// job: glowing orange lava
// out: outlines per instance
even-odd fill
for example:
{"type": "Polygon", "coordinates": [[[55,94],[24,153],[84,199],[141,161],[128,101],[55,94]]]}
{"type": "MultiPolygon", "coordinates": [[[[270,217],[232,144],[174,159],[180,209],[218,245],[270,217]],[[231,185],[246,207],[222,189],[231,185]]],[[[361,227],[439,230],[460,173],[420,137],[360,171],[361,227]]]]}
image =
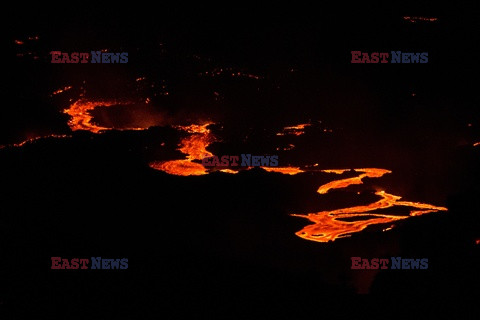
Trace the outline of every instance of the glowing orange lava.
{"type": "Polygon", "coordinates": [[[239,172],[234,170],[228,169],[221,169],[220,171],[225,173],[232,174],[236,174],[239,172]]]}
{"type": "Polygon", "coordinates": [[[52,92],[52,95],[56,95],[62,93],[71,89],[72,89],[72,86],[67,86],[61,89],[55,90],[57,91],[52,92]]]}
{"type": "MultiPolygon", "coordinates": [[[[160,162],[153,162],[148,165],[155,169],[163,171],[173,175],[189,176],[192,175],[205,175],[212,171],[207,170],[201,163],[193,162],[193,160],[202,160],[203,158],[213,156],[213,154],[206,149],[211,143],[215,141],[215,137],[211,133],[207,126],[213,123],[207,123],[202,125],[193,124],[188,126],[174,126],[181,130],[186,131],[193,134],[181,140],[178,150],[185,154],[186,154],[186,159],[160,162]]],[[[284,174],[293,175],[300,173],[304,171],[297,167],[260,167],[269,172],[276,172],[284,174]]],[[[230,174],[235,174],[239,171],[230,169],[222,169],[217,171],[219,171],[230,174]]]]}
{"type": "MultiPolygon", "coordinates": [[[[103,130],[111,130],[114,128],[108,127],[103,127],[92,122],[93,117],[89,112],[99,106],[108,107],[116,105],[126,105],[131,103],[120,102],[114,101],[89,101],[84,99],[80,99],[73,103],[69,108],[64,110],[64,112],[73,118],[67,123],[73,131],[80,130],[86,130],[95,133],[97,133],[103,130]]],[[[120,130],[142,130],[146,128],[123,128],[120,130]]]]}
{"type": "Polygon", "coordinates": [[[163,171],[169,174],[176,175],[186,176],[195,175],[204,175],[208,173],[205,167],[198,163],[192,162],[189,160],[171,160],[173,161],[159,162],[153,162],[148,165],[154,169],[163,171]]]}
{"type": "MultiPolygon", "coordinates": [[[[206,147],[216,140],[207,127],[210,123],[206,123],[202,125],[193,124],[189,126],[177,126],[175,127],[193,134],[181,140],[178,150],[187,155],[186,159],[161,162],[153,162],[148,165],[154,169],[163,171],[173,175],[189,176],[192,175],[203,175],[208,174],[207,170],[201,163],[191,162],[194,160],[200,160],[206,157],[214,156],[211,152],[207,151],[206,147]]],[[[227,170],[223,172],[230,173],[227,170]]]]}
{"type": "Polygon", "coordinates": [[[297,167],[260,167],[263,169],[269,172],[275,172],[284,174],[293,175],[304,172],[304,171],[297,167]]]}
{"type": "Polygon", "coordinates": [[[299,125],[287,127],[284,128],[284,130],[301,130],[306,129],[304,128],[311,125],[309,124],[299,124],[299,125]]]}
{"type": "Polygon", "coordinates": [[[276,135],[282,136],[287,134],[299,136],[305,133],[304,129],[305,130],[306,127],[311,126],[311,124],[306,123],[308,124],[299,124],[294,126],[284,127],[282,131],[282,132],[277,133],[276,135]]]}
{"type": "MultiPolygon", "coordinates": [[[[304,239],[319,242],[333,241],[339,238],[348,237],[353,233],[362,231],[370,225],[392,223],[396,221],[433,212],[448,210],[445,208],[417,202],[400,201],[401,197],[381,191],[374,193],[382,199],[367,205],[357,206],[329,211],[323,211],[305,214],[292,214],[292,216],[305,218],[313,222],[295,234],[304,239]],[[409,215],[399,215],[374,212],[375,210],[389,208],[394,206],[403,206],[411,208],[409,215]],[[357,220],[349,221],[339,220],[347,218],[357,220]],[[368,219],[358,220],[363,217],[368,219]]],[[[211,172],[202,165],[194,160],[200,160],[213,154],[205,149],[215,140],[207,127],[210,123],[201,125],[177,126],[181,130],[191,133],[191,135],[183,139],[179,146],[179,150],[186,155],[186,159],[150,163],[150,167],[170,174],[183,176],[204,175],[211,172]]],[[[345,188],[351,185],[363,184],[363,178],[378,178],[391,172],[390,170],[374,168],[363,168],[354,170],[359,176],[336,180],[320,186],[317,191],[320,194],[325,194],[333,189],[345,188]]],[[[298,167],[260,167],[268,172],[274,172],[291,175],[306,172],[298,167]]],[[[352,170],[348,169],[329,169],[321,171],[327,173],[342,174],[352,170]]],[[[218,171],[234,174],[239,172],[231,169],[222,169],[218,171]]],[[[395,226],[392,225],[382,231],[390,230],[395,226]]],[[[304,128],[303,124],[298,128],[304,128]]]]}
{"type": "MultiPolygon", "coordinates": [[[[386,193],[385,191],[379,191],[374,193],[382,198],[378,201],[367,205],[358,206],[330,211],[323,211],[314,213],[302,214],[292,214],[295,216],[305,218],[315,223],[304,228],[295,234],[304,239],[319,242],[324,242],[333,241],[339,238],[348,237],[353,233],[362,231],[370,225],[389,223],[411,217],[438,211],[446,211],[447,208],[430,205],[416,202],[400,201],[401,197],[386,193]],[[396,215],[373,212],[374,210],[388,208],[394,206],[405,206],[413,208],[407,216],[396,215]],[[366,220],[348,221],[338,220],[348,218],[360,218],[366,217],[370,218],[366,220]]],[[[377,178],[391,172],[390,170],[371,168],[364,169],[354,169],[358,172],[363,172],[357,177],[344,179],[333,181],[324,185],[320,186],[317,192],[321,194],[326,194],[330,189],[345,188],[352,184],[361,184],[364,177],[377,178]]],[[[339,174],[343,170],[323,170],[326,172],[331,172],[339,174]]],[[[392,227],[382,230],[386,231],[392,228],[392,227]]]]}
{"type": "MultiPolygon", "coordinates": [[[[331,169],[327,170],[322,170],[322,172],[328,173],[343,174],[343,173],[351,170],[348,169],[331,169]]],[[[318,164],[314,165],[317,166],[318,166],[318,164]]]]}
{"type": "Polygon", "coordinates": [[[179,125],[174,127],[188,132],[191,133],[201,133],[203,134],[208,133],[211,131],[206,127],[209,125],[214,123],[208,122],[208,123],[201,125],[194,124],[187,126],[181,126],[179,125]]]}
{"type": "MultiPolygon", "coordinates": [[[[369,168],[367,169],[356,169],[356,171],[360,171],[364,173],[356,177],[348,178],[339,180],[335,180],[331,182],[324,185],[320,186],[317,192],[321,194],[325,194],[331,189],[345,188],[346,187],[353,184],[362,184],[362,179],[366,177],[373,178],[380,177],[387,173],[391,173],[391,171],[382,169],[377,169],[369,168]]],[[[329,173],[333,172],[339,174],[345,172],[341,170],[324,170],[324,172],[329,172],[329,173]]]]}
{"type": "Polygon", "coordinates": [[[41,139],[54,138],[67,138],[72,136],[66,135],[59,135],[51,134],[53,135],[35,137],[30,139],[28,139],[20,143],[16,144],[12,144],[11,146],[17,147],[21,147],[27,144],[35,142],[41,139]]]}
{"type": "Polygon", "coordinates": [[[278,151],[280,150],[287,151],[291,150],[295,148],[295,145],[291,144],[288,145],[288,146],[281,148],[283,147],[277,147],[276,150],[278,151]]]}

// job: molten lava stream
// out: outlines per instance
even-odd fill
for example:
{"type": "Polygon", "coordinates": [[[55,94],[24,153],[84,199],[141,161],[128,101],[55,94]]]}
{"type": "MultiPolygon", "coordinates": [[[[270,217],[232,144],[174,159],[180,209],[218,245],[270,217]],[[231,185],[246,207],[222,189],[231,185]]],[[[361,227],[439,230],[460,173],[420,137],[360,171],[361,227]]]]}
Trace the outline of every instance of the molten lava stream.
{"type": "MultiPolygon", "coordinates": [[[[381,196],[380,200],[368,205],[311,213],[305,215],[295,214],[292,215],[310,220],[313,224],[307,226],[295,234],[303,239],[319,242],[326,242],[349,236],[353,233],[362,231],[370,225],[390,223],[413,216],[416,216],[433,212],[448,210],[445,208],[416,202],[398,201],[402,198],[382,191],[377,191],[376,195],[381,196]],[[384,214],[373,212],[374,210],[388,208],[394,206],[406,206],[414,208],[407,216],[384,214]],[[370,219],[357,221],[344,221],[338,219],[368,217],[370,219]]],[[[192,134],[180,141],[179,150],[186,155],[186,159],[149,163],[150,167],[175,175],[187,176],[194,175],[204,175],[210,172],[201,163],[193,162],[213,155],[206,149],[215,139],[207,127],[210,123],[202,125],[178,126],[178,128],[192,134]]],[[[378,178],[392,171],[384,169],[372,168],[354,169],[360,175],[350,178],[335,180],[319,187],[317,191],[320,194],[325,194],[333,189],[345,188],[351,185],[362,184],[362,178],[378,178]]],[[[262,167],[265,171],[293,175],[305,172],[298,167],[262,167]]],[[[343,174],[348,169],[339,169],[337,170],[321,170],[327,173],[343,174]]],[[[219,171],[231,174],[239,172],[229,169],[223,169],[219,171]]]]}
{"type": "MultiPolygon", "coordinates": [[[[339,180],[335,180],[331,182],[324,185],[320,186],[317,192],[321,194],[325,194],[331,189],[336,189],[348,187],[349,185],[356,184],[362,184],[362,179],[366,177],[373,178],[380,177],[387,173],[391,173],[391,171],[383,169],[376,169],[368,168],[366,169],[355,169],[355,171],[360,171],[364,173],[356,177],[339,180]]],[[[340,174],[346,171],[342,170],[323,170],[324,172],[340,174]]]]}
{"type": "MultiPolygon", "coordinates": [[[[127,102],[107,101],[89,101],[85,99],[80,99],[73,103],[69,108],[64,110],[63,112],[71,116],[72,118],[68,123],[72,131],[81,130],[86,130],[95,133],[97,133],[103,130],[111,130],[114,128],[103,127],[92,122],[93,117],[89,112],[99,106],[108,107],[116,105],[125,105],[132,104],[127,102]]],[[[123,128],[120,130],[143,130],[147,128],[123,128]]]]}
{"type": "MultiPolygon", "coordinates": [[[[304,239],[319,242],[324,242],[333,241],[339,238],[351,236],[352,233],[359,232],[363,230],[370,225],[389,223],[410,217],[438,211],[446,211],[447,208],[430,205],[416,202],[398,201],[402,198],[382,191],[374,193],[382,198],[378,201],[368,205],[339,209],[331,211],[324,211],[313,213],[309,213],[305,215],[293,214],[293,216],[306,218],[314,223],[301,229],[296,235],[304,239]],[[375,213],[374,210],[388,208],[394,206],[406,206],[414,208],[419,210],[411,210],[409,216],[403,216],[375,213]],[[345,221],[338,219],[366,217],[375,216],[367,220],[345,221]]],[[[363,184],[362,179],[366,177],[373,178],[378,178],[391,171],[383,169],[369,168],[364,169],[355,169],[355,171],[362,172],[359,176],[351,178],[336,180],[319,187],[317,191],[320,194],[324,194],[333,189],[345,188],[354,184],[363,184]]],[[[349,170],[323,170],[324,172],[340,174],[349,170]]]]}
{"type": "Polygon", "coordinates": [[[276,172],[284,174],[293,175],[304,172],[303,170],[302,170],[298,167],[260,167],[263,169],[267,171],[268,172],[276,172]]]}
{"type": "MultiPolygon", "coordinates": [[[[207,126],[212,123],[207,123],[203,125],[177,126],[180,129],[193,134],[181,141],[179,150],[187,155],[186,159],[161,162],[152,162],[148,165],[155,169],[164,171],[171,174],[187,176],[192,175],[203,175],[208,173],[206,169],[199,163],[192,162],[192,160],[200,160],[205,156],[212,156],[212,154],[205,149],[214,140],[207,126]]],[[[72,117],[68,124],[73,131],[80,130],[86,130],[95,133],[105,130],[111,130],[114,128],[103,127],[97,124],[93,123],[93,116],[89,113],[98,106],[107,107],[118,105],[127,105],[132,103],[127,102],[107,101],[89,101],[85,99],[80,99],[72,104],[68,109],[63,111],[72,117]]],[[[147,128],[122,128],[122,130],[143,130],[147,128]]]]}
{"type": "Polygon", "coordinates": [[[201,164],[193,162],[190,160],[170,160],[172,161],[156,162],[152,162],[148,165],[154,169],[163,171],[169,174],[176,175],[186,176],[195,175],[204,175],[208,173],[205,167],[201,164]]]}
{"type": "MultiPolygon", "coordinates": [[[[166,161],[162,162],[153,162],[148,165],[152,168],[163,171],[169,174],[185,176],[196,175],[203,175],[208,174],[207,169],[200,163],[193,162],[193,160],[200,160],[206,157],[214,156],[214,155],[205,149],[215,140],[207,126],[212,123],[208,123],[201,125],[194,124],[189,126],[177,126],[177,128],[193,134],[181,140],[179,147],[179,150],[183,153],[187,155],[186,159],[166,161]]],[[[229,173],[231,172],[225,171],[223,171],[229,173]]]]}
{"type": "Polygon", "coordinates": [[[299,136],[304,134],[305,132],[305,128],[310,126],[312,125],[308,123],[306,124],[299,124],[295,126],[291,126],[285,127],[283,128],[282,132],[277,133],[276,135],[280,136],[287,135],[287,134],[299,136]]]}

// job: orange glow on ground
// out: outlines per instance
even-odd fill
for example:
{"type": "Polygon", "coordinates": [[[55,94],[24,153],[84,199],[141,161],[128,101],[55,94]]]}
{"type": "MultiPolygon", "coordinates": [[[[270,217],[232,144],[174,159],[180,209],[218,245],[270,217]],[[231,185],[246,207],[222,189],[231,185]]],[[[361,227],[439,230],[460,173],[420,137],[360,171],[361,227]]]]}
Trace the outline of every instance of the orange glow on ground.
{"type": "Polygon", "coordinates": [[[186,176],[195,175],[204,175],[208,173],[205,167],[198,163],[192,162],[189,160],[171,160],[173,161],[159,162],[153,162],[148,165],[154,169],[163,171],[169,174],[176,175],[186,176]]]}
{"type": "MultiPolygon", "coordinates": [[[[374,193],[382,198],[378,201],[368,205],[358,206],[328,211],[304,214],[293,214],[293,216],[305,218],[314,223],[295,233],[298,236],[309,241],[324,242],[333,241],[339,238],[348,237],[353,233],[360,232],[370,225],[389,223],[411,217],[438,211],[446,211],[447,208],[430,205],[416,202],[400,201],[401,197],[386,193],[385,191],[379,191],[374,193]],[[373,212],[374,210],[388,208],[394,206],[407,206],[413,208],[408,216],[403,216],[387,214],[381,214],[373,212]],[[367,220],[351,221],[343,221],[337,219],[365,217],[364,216],[374,217],[367,220]]],[[[333,181],[319,187],[317,193],[324,194],[331,189],[344,188],[352,184],[362,184],[363,177],[378,178],[391,171],[383,169],[369,168],[367,169],[354,169],[358,172],[364,172],[357,177],[333,181]]],[[[382,230],[385,231],[390,230],[392,227],[382,230]]]]}
{"type": "MultiPolygon", "coordinates": [[[[99,106],[108,107],[116,105],[125,105],[130,103],[118,102],[114,100],[108,101],[89,101],[84,99],[80,99],[73,103],[69,108],[64,110],[64,112],[73,118],[67,123],[73,131],[80,130],[86,130],[95,133],[97,133],[103,130],[111,130],[115,128],[103,127],[92,122],[93,117],[89,112],[99,106]]],[[[121,130],[142,130],[145,128],[122,128],[121,130]]]]}
{"type": "MultiPolygon", "coordinates": [[[[207,127],[210,123],[206,123],[202,125],[193,124],[188,126],[177,126],[175,127],[193,134],[181,140],[178,150],[187,155],[186,159],[161,162],[153,162],[148,165],[155,170],[160,170],[173,175],[187,176],[194,175],[203,175],[208,174],[207,170],[201,163],[191,162],[194,160],[200,160],[206,157],[214,156],[213,154],[205,149],[216,140],[207,127]]],[[[223,172],[229,173],[227,170],[223,172]]]]}
{"type": "Polygon", "coordinates": [[[232,174],[236,174],[239,172],[234,170],[228,169],[221,169],[220,171],[225,173],[232,174]]]}
{"type": "Polygon", "coordinates": [[[182,140],[179,149],[182,153],[187,154],[187,160],[201,160],[205,157],[209,157],[214,155],[212,153],[206,150],[206,147],[216,140],[207,128],[208,124],[209,125],[213,123],[205,123],[207,124],[199,125],[194,124],[187,126],[176,126],[179,128],[192,134],[192,135],[182,140]]]}
{"type": "MultiPolygon", "coordinates": [[[[322,172],[328,173],[343,174],[345,172],[351,171],[348,169],[331,169],[329,170],[322,170],[322,172]]],[[[318,165],[317,163],[316,165],[318,165]]]]}
{"type": "Polygon", "coordinates": [[[34,138],[28,139],[20,143],[16,144],[12,144],[11,146],[17,147],[21,147],[27,144],[32,143],[41,139],[54,138],[67,138],[72,136],[66,135],[60,135],[52,134],[52,135],[36,137],[34,138]]]}
{"type": "MultiPolygon", "coordinates": [[[[211,143],[215,141],[215,137],[210,132],[207,126],[213,123],[208,123],[201,125],[194,124],[187,126],[177,126],[175,127],[193,134],[181,140],[178,150],[185,154],[186,154],[186,159],[161,162],[153,162],[148,165],[154,169],[163,171],[173,175],[187,176],[192,175],[204,175],[211,172],[198,162],[191,162],[194,160],[202,160],[203,158],[213,156],[213,154],[206,149],[211,143]]],[[[293,175],[300,173],[304,171],[297,167],[260,167],[269,172],[276,172],[284,174],[293,175]]],[[[230,169],[221,169],[220,171],[225,173],[234,174],[238,173],[238,171],[230,169]]]]}
{"type": "Polygon", "coordinates": [[[287,127],[284,128],[284,130],[301,130],[305,129],[305,127],[312,125],[310,124],[299,124],[299,125],[287,127]]]}
{"type": "Polygon", "coordinates": [[[209,144],[213,142],[212,136],[208,133],[203,134],[194,134],[191,136],[182,140],[179,150],[180,151],[185,154],[187,154],[187,160],[200,160],[205,157],[209,157],[214,155],[210,152],[205,149],[209,144]]]}
{"type": "Polygon", "coordinates": [[[311,126],[311,124],[306,123],[308,124],[300,124],[293,126],[284,127],[282,131],[282,132],[277,133],[276,135],[280,135],[279,136],[288,134],[293,135],[299,136],[305,133],[304,129],[305,130],[306,127],[311,126]]]}
{"type": "MultiPolygon", "coordinates": [[[[376,169],[371,168],[367,169],[355,169],[355,171],[360,172],[365,172],[357,177],[348,178],[339,180],[335,180],[319,187],[317,191],[318,193],[323,194],[327,193],[331,189],[335,189],[344,188],[354,184],[362,184],[362,179],[366,177],[373,178],[377,178],[382,176],[387,173],[391,173],[391,171],[383,169],[376,169]]],[[[349,170],[328,170],[328,172],[341,173],[349,170]]]]}
{"type": "Polygon", "coordinates": [[[52,92],[52,95],[56,95],[62,93],[71,89],[72,89],[72,86],[67,86],[61,89],[55,90],[57,91],[52,92]]]}
{"type": "Polygon", "coordinates": [[[186,131],[190,133],[208,133],[211,131],[206,127],[209,125],[214,123],[208,122],[208,123],[201,125],[194,124],[187,126],[175,126],[175,128],[178,128],[184,131],[186,131]]]}
{"type": "Polygon", "coordinates": [[[304,171],[297,167],[260,167],[263,169],[267,171],[268,172],[275,172],[284,174],[293,175],[304,172],[304,171]]]}

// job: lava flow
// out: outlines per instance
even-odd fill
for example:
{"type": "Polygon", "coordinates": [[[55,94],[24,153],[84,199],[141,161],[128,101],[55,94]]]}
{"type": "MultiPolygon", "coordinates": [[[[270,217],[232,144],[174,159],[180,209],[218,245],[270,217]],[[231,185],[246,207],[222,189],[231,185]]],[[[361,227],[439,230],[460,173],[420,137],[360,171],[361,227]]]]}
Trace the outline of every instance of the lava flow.
{"type": "MultiPolygon", "coordinates": [[[[80,130],[86,130],[95,133],[97,133],[103,130],[111,130],[114,128],[108,127],[103,127],[99,125],[92,122],[93,118],[89,111],[101,106],[105,107],[109,107],[117,105],[125,105],[130,103],[119,102],[115,101],[89,101],[84,99],[80,99],[73,103],[69,108],[64,110],[64,112],[73,118],[67,123],[73,131],[80,130]]],[[[146,128],[122,128],[122,130],[142,130],[146,128]]]]}
{"type": "MultiPolygon", "coordinates": [[[[401,197],[386,193],[385,191],[379,191],[374,193],[382,198],[381,199],[368,205],[358,206],[330,211],[323,211],[304,215],[298,214],[293,214],[293,216],[306,218],[315,224],[304,227],[304,228],[295,234],[304,239],[319,242],[324,242],[333,241],[339,238],[348,237],[353,233],[361,231],[370,225],[389,223],[410,217],[438,211],[446,211],[447,208],[414,202],[400,201],[401,197]],[[407,216],[387,214],[382,214],[375,212],[371,212],[374,210],[388,208],[394,206],[404,206],[413,208],[407,216]],[[368,218],[367,220],[347,221],[338,219],[345,219],[347,218],[368,218]]],[[[317,192],[321,194],[325,194],[332,189],[345,188],[353,184],[361,184],[363,178],[367,177],[372,178],[378,178],[391,171],[383,169],[369,168],[364,169],[355,169],[355,171],[362,172],[359,176],[352,178],[337,180],[320,186],[317,192]]],[[[340,174],[347,170],[323,170],[326,172],[340,174]]]]}
{"type": "MultiPolygon", "coordinates": [[[[382,199],[370,204],[328,211],[304,214],[291,214],[293,216],[306,218],[314,223],[305,227],[295,234],[304,239],[319,242],[333,241],[339,238],[348,237],[353,233],[362,231],[370,225],[390,223],[400,220],[433,212],[448,210],[445,208],[416,202],[400,201],[401,197],[382,191],[374,193],[382,199]],[[396,215],[375,212],[375,210],[389,208],[394,206],[403,206],[412,208],[408,215],[396,215]],[[347,221],[343,219],[352,219],[355,221],[347,221]]],[[[186,176],[207,174],[211,172],[200,163],[193,161],[214,155],[205,149],[216,139],[207,127],[211,123],[207,123],[202,125],[176,126],[181,130],[191,133],[191,135],[181,140],[178,150],[187,155],[185,159],[149,163],[150,167],[174,175],[186,176]]],[[[320,194],[325,194],[334,189],[346,188],[351,185],[363,184],[363,178],[378,178],[392,172],[386,169],[370,168],[355,169],[359,176],[336,180],[320,186],[317,191],[320,194]]],[[[261,167],[268,172],[274,172],[291,175],[295,175],[306,171],[296,167],[261,167]]],[[[342,174],[351,170],[345,169],[321,170],[326,173],[342,174]]],[[[234,174],[239,172],[231,169],[221,169],[223,173],[234,174]]],[[[303,125],[297,129],[304,129],[303,125]]],[[[383,230],[390,230],[392,226],[383,230]]]]}
{"type": "MultiPolygon", "coordinates": [[[[215,138],[207,127],[210,123],[205,123],[207,124],[199,125],[193,124],[189,126],[174,126],[179,129],[193,134],[181,140],[178,150],[187,155],[185,159],[166,161],[155,161],[150,163],[149,166],[154,169],[163,171],[169,174],[182,176],[199,175],[204,175],[210,172],[201,164],[197,162],[192,162],[195,160],[201,160],[205,157],[210,157],[214,155],[206,149],[211,143],[215,141],[215,138]]],[[[260,167],[269,172],[276,172],[284,174],[293,175],[303,172],[305,172],[298,167],[260,167]]],[[[220,169],[221,172],[229,174],[235,174],[239,171],[230,169],[220,169]]]]}
{"type": "Polygon", "coordinates": [[[193,160],[200,160],[206,157],[214,156],[211,152],[207,151],[206,147],[212,143],[215,139],[207,127],[212,123],[207,123],[202,125],[178,126],[176,127],[193,134],[185,138],[181,141],[179,151],[187,155],[186,159],[176,160],[161,162],[156,161],[149,164],[149,166],[155,169],[163,171],[170,174],[183,176],[198,175],[204,175],[208,173],[206,168],[200,163],[193,162],[193,160]]]}
{"type": "MultiPolygon", "coordinates": [[[[52,135],[40,136],[28,139],[20,143],[12,144],[8,146],[18,147],[22,147],[28,144],[33,143],[39,140],[48,139],[56,139],[56,138],[60,139],[72,137],[70,135],[66,135],[50,134],[52,135]]],[[[0,146],[0,148],[7,147],[5,146],[0,146]]]]}
{"type": "Polygon", "coordinates": [[[305,128],[311,126],[311,124],[307,124],[299,124],[295,126],[284,127],[282,131],[282,132],[277,133],[276,135],[280,136],[288,134],[299,136],[305,133],[305,128]]]}
{"type": "Polygon", "coordinates": [[[276,172],[284,174],[293,175],[304,172],[303,170],[302,170],[298,167],[260,167],[263,169],[267,171],[268,172],[276,172]]]}
{"type": "Polygon", "coordinates": [[[63,93],[73,88],[72,86],[64,86],[66,87],[57,90],[53,92],[52,93],[50,96],[57,95],[61,93],[63,93]]]}
{"type": "MultiPolygon", "coordinates": [[[[368,168],[364,169],[357,169],[355,170],[364,173],[356,177],[338,180],[333,181],[324,185],[320,186],[317,192],[321,194],[326,194],[330,189],[334,189],[343,188],[353,184],[362,184],[362,179],[366,177],[373,178],[380,177],[387,173],[391,173],[391,171],[383,169],[377,169],[368,168]]],[[[323,172],[341,174],[347,170],[323,170],[323,172]]]]}

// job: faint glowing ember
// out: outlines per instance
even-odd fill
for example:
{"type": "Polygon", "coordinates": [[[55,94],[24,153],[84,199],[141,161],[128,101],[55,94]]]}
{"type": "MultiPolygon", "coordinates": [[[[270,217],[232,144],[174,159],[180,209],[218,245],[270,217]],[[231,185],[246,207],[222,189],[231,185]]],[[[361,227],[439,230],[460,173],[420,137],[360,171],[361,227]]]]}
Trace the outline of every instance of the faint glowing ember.
{"type": "Polygon", "coordinates": [[[243,72],[235,70],[236,69],[229,67],[225,67],[227,68],[214,68],[213,70],[199,73],[198,75],[201,76],[215,77],[220,76],[227,76],[236,77],[247,78],[257,80],[263,79],[263,77],[258,75],[243,72]]]}
{"type": "Polygon", "coordinates": [[[21,147],[26,145],[27,144],[35,142],[41,139],[54,138],[67,138],[72,136],[66,135],[57,135],[53,134],[51,135],[45,136],[41,136],[29,139],[17,144],[12,144],[12,146],[17,147],[21,147]]]}
{"type": "Polygon", "coordinates": [[[383,232],[391,230],[394,228],[394,225],[390,225],[392,226],[386,228],[382,230],[383,232]]]}
{"type": "Polygon", "coordinates": [[[438,20],[438,18],[419,17],[416,17],[404,16],[403,19],[409,22],[414,23],[421,21],[422,22],[434,22],[438,20]]]}
{"type": "Polygon", "coordinates": [[[477,142],[472,145],[475,147],[480,145],[480,142],[477,142]]]}
{"type": "Polygon", "coordinates": [[[288,146],[281,148],[283,147],[277,147],[276,149],[277,151],[284,150],[282,151],[287,151],[291,150],[295,148],[295,145],[291,144],[288,145],[288,146]]]}
{"type": "Polygon", "coordinates": [[[56,95],[62,93],[71,89],[72,89],[72,86],[67,86],[61,89],[55,90],[57,91],[52,92],[52,95],[56,95]]]}
{"type": "MultiPolygon", "coordinates": [[[[314,223],[303,228],[295,234],[304,239],[319,242],[324,242],[333,241],[339,238],[348,237],[353,233],[362,231],[370,225],[382,224],[393,222],[411,217],[438,211],[446,211],[447,208],[430,205],[416,202],[400,201],[401,197],[386,193],[385,191],[379,191],[374,193],[382,199],[368,205],[357,206],[335,210],[304,214],[292,214],[293,216],[305,218],[314,223]],[[408,215],[402,215],[382,214],[371,211],[388,208],[394,206],[404,206],[413,208],[408,215]],[[368,217],[373,217],[366,220],[348,221],[338,219],[368,217]]],[[[320,186],[317,192],[323,194],[327,192],[331,189],[345,188],[352,184],[361,184],[364,177],[377,178],[392,171],[383,169],[370,168],[366,169],[355,169],[355,171],[362,172],[358,177],[338,180],[320,186]]],[[[327,172],[331,172],[339,174],[342,170],[324,170],[327,172]]],[[[389,231],[392,227],[384,229],[382,231],[389,231]]]]}
{"type": "Polygon", "coordinates": [[[15,44],[19,45],[23,45],[25,43],[23,41],[19,40],[15,40],[15,42],[14,40],[15,44]]]}

